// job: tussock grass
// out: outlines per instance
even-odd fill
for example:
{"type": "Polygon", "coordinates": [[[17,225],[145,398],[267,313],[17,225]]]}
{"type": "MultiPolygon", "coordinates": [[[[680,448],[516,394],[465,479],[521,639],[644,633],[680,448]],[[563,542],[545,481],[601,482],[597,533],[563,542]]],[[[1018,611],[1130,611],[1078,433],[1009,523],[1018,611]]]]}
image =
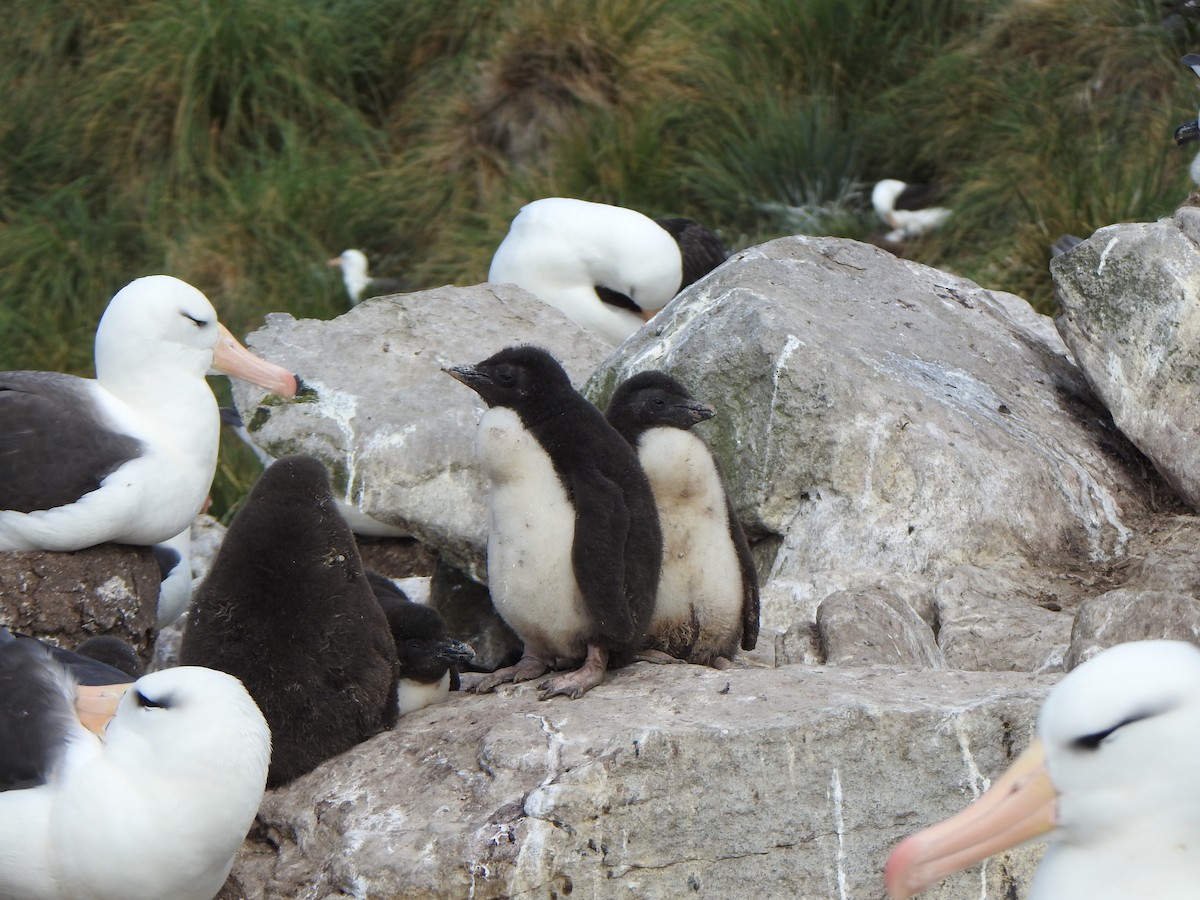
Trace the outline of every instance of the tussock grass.
{"type": "MultiPolygon", "coordinates": [[[[948,226],[904,252],[1053,309],[1048,245],[1063,232],[1085,235],[1107,223],[1165,216],[1187,197],[1189,152],[1172,146],[1172,129],[1200,107],[1200,83],[1177,57],[1200,48],[1200,24],[1183,4],[1158,0],[602,0],[586,4],[562,0],[403,0],[94,0],[85,4],[52,1],[13,6],[0,39],[0,368],[52,368],[90,374],[92,331],[111,294],[137,275],[168,271],[202,288],[234,331],[250,331],[271,309],[327,318],[346,309],[340,279],[323,261],[350,246],[366,250],[376,270],[405,279],[412,289],[479,282],[516,209],[539,196],[563,195],[629,206],[654,215],[691,215],[719,229],[732,249],[796,231],[867,238],[884,230],[868,206],[869,185],[883,176],[947,184],[955,214],[948,226]]],[[[258,469],[236,446],[223,448],[216,511],[229,510],[258,469]]]]}

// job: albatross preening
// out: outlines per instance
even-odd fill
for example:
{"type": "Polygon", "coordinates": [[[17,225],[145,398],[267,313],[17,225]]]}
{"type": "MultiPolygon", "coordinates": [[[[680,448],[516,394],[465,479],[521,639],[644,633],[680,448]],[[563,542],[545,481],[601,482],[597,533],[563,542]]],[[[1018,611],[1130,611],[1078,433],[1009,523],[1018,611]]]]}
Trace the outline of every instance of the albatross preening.
{"type": "Polygon", "coordinates": [[[1200,669],[1200,648],[1179,640],[1124,643],[1104,651],[1073,670],[1052,690],[1038,717],[1037,739],[978,801],[946,821],[911,836],[893,850],[884,873],[891,898],[907,898],[983,858],[1049,832],[1051,843],[1035,875],[1029,900],[1126,900],[1137,896],[1161,900],[1193,900],[1200,889],[1200,669]]]}
{"type": "Polygon", "coordinates": [[[932,185],[912,184],[894,179],[884,179],[875,184],[872,191],[872,204],[878,216],[894,230],[885,235],[886,241],[897,242],[916,237],[941,225],[951,214],[950,209],[934,205],[940,198],[940,189],[932,185]]]}
{"type": "Polygon", "coordinates": [[[148,546],[173,538],[191,524],[208,496],[216,464],[219,439],[218,406],[205,377],[211,367],[253,382],[288,398],[297,392],[295,376],[250,354],[217,320],[215,310],[199,290],[173,277],[161,275],[137,279],[113,296],[95,335],[95,380],[54,372],[0,372],[0,535],[0,551],[71,551],[109,541],[148,546]]]}
{"type": "Polygon", "coordinates": [[[513,220],[508,233],[495,252],[488,275],[488,282],[515,284],[611,342],[618,345],[685,288],[724,262],[728,255],[713,231],[687,218],[652,219],[635,210],[574,199],[554,197],[537,200],[523,207],[513,220]]]}
{"type": "Polygon", "coordinates": [[[200,668],[174,668],[144,676],[132,684],[112,685],[89,691],[80,687],[79,670],[70,654],[0,631],[0,897],[28,900],[210,900],[222,887],[262,799],[270,751],[270,735],[262,715],[238,680],[222,673],[200,668]],[[97,704],[116,713],[84,716],[94,731],[85,725],[78,710],[97,704]]]}

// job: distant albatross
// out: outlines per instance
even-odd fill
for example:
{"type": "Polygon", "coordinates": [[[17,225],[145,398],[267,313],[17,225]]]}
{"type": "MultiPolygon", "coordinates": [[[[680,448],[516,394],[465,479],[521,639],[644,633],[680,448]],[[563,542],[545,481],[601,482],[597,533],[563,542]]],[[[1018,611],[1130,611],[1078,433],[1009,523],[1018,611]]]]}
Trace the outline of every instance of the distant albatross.
{"type": "Polygon", "coordinates": [[[352,307],[362,300],[372,296],[397,292],[403,289],[403,283],[397,279],[371,277],[368,273],[368,261],[365,253],[357,249],[347,249],[338,256],[327,260],[327,265],[341,269],[344,285],[352,307]]]}
{"type": "Polygon", "coordinates": [[[262,799],[270,751],[270,733],[260,712],[237,679],[208,669],[180,667],[145,675],[133,684],[103,685],[91,690],[79,687],[77,662],[91,662],[0,630],[0,897],[28,900],[211,900],[222,887],[262,799]]]}
{"type": "Polygon", "coordinates": [[[104,542],[152,545],[179,535],[199,513],[210,488],[216,464],[220,429],[217,404],[205,376],[211,367],[253,382],[288,398],[296,393],[298,383],[292,374],[249,353],[218,321],[213,307],[199,290],[171,276],[159,275],[137,279],[115,294],[98,326],[95,341],[95,380],[53,372],[0,371],[0,551],[72,551],[104,542]]]}
{"type": "Polygon", "coordinates": [[[892,851],[884,873],[891,898],[907,898],[983,858],[1048,832],[1052,842],[1035,875],[1028,900],[1127,900],[1138,896],[1163,900],[1194,900],[1200,887],[1200,679],[1200,647],[1177,641],[1146,641],[1117,645],[1095,656],[1065,676],[1048,697],[1038,717],[1037,739],[979,800],[950,819],[907,838],[892,851]]]}
{"type": "MultiPolygon", "coordinates": [[[[1200,140],[1200,117],[1182,124],[1175,130],[1175,139],[1178,145],[1200,140]]],[[[1183,64],[1191,68],[1196,75],[1200,77],[1200,54],[1186,54],[1179,61],[1183,64]]],[[[1195,183],[1200,184],[1200,154],[1196,155],[1190,166],[1190,175],[1195,183]]]]}
{"type": "Polygon", "coordinates": [[[619,344],[685,288],[724,262],[728,255],[713,231],[688,218],[650,218],[634,210],[572,198],[543,198],[524,206],[513,220],[508,233],[494,254],[488,275],[489,283],[514,283],[614,344],[619,344]]]}
{"type": "Polygon", "coordinates": [[[931,185],[913,184],[894,179],[884,179],[875,184],[872,191],[872,204],[878,216],[893,229],[885,235],[885,241],[900,242],[920,235],[941,225],[951,214],[950,209],[934,205],[939,199],[939,189],[931,185]]]}

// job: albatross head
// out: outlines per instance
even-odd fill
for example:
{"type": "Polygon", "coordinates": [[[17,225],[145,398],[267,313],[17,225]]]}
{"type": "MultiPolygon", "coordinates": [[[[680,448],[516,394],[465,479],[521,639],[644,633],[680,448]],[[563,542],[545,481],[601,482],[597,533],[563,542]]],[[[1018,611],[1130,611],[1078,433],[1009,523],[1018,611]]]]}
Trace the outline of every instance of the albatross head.
{"type": "Polygon", "coordinates": [[[1072,671],[1052,691],[1039,715],[1036,740],[978,801],[951,818],[905,839],[890,855],[884,874],[891,898],[906,898],[987,856],[1050,832],[1053,843],[1038,869],[1031,898],[1132,897],[1138,892],[1159,897],[1191,897],[1200,853],[1200,681],[1200,647],[1177,641],[1144,641],[1113,646],[1072,671]]]}
{"type": "Polygon", "coordinates": [[[211,368],[252,382],[287,398],[295,395],[297,387],[294,375],[249,353],[218,321],[216,312],[204,294],[189,284],[171,276],[158,275],[139,278],[115,294],[99,323],[95,340],[95,362],[98,381],[119,391],[124,385],[136,393],[140,387],[181,375],[201,379],[211,368]]]}

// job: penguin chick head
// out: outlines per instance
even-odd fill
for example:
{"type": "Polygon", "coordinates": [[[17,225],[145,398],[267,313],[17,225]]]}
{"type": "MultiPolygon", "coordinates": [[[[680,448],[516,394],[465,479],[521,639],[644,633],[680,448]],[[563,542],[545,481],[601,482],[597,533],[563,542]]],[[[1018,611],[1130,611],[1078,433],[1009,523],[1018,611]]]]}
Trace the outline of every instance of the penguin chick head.
{"type": "Polygon", "coordinates": [[[608,405],[607,418],[623,434],[636,434],[653,427],[672,427],[685,430],[716,415],[715,407],[696,399],[676,380],[660,371],[645,371],[633,375],[618,386],[608,405]]]}
{"type": "Polygon", "coordinates": [[[535,346],[523,345],[506,348],[478,364],[443,368],[447,373],[477,392],[490,407],[500,406],[517,409],[540,397],[547,397],[572,390],[569,378],[559,363],[546,351],[535,346]]]}

